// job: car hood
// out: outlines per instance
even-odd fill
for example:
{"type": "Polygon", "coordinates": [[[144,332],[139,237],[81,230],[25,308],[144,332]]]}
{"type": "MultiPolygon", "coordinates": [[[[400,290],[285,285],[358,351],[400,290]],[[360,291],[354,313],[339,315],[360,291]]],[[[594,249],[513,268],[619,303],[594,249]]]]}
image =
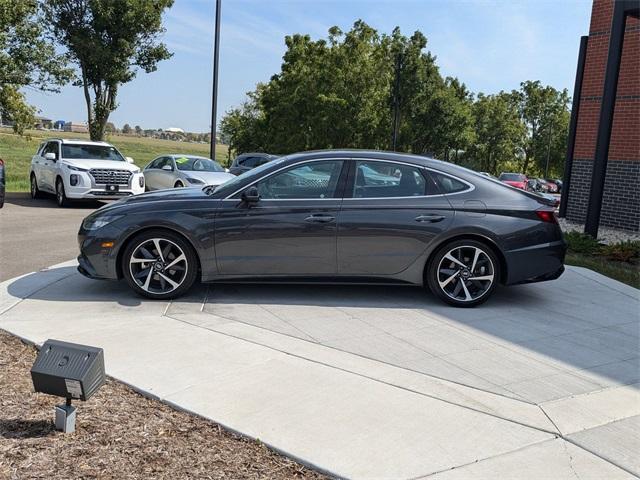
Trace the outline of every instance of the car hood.
{"type": "Polygon", "coordinates": [[[207,172],[185,171],[184,174],[189,178],[194,178],[198,179],[202,181],[207,185],[219,185],[229,180],[237,178],[232,174],[224,172],[207,172]]]}
{"type": "Polygon", "coordinates": [[[115,202],[106,205],[97,210],[103,213],[125,207],[132,207],[139,206],[161,202],[185,201],[211,198],[204,193],[200,187],[187,187],[185,188],[179,188],[159,190],[151,192],[125,197],[115,202]]]}
{"type": "Polygon", "coordinates": [[[63,159],[62,163],[84,169],[112,169],[127,170],[133,172],[139,170],[138,166],[122,161],[106,160],[84,159],[63,159]]]}

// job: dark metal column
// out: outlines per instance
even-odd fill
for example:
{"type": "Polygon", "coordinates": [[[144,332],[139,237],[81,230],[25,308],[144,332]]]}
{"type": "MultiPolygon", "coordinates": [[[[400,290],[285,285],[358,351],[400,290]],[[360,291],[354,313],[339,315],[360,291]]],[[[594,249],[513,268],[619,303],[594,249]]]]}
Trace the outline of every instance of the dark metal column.
{"type": "Polygon", "coordinates": [[[217,119],[217,106],[218,84],[219,45],[220,41],[220,26],[221,4],[221,0],[216,0],[215,31],[214,56],[213,71],[212,109],[211,116],[211,127],[210,150],[210,158],[215,161],[216,159],[216,141],[217,119]]]}
{"type": "Polygon", "coordinates": [[[588,41],[588,36],[582,36],[580,42],[578,61],[573,96],[567,148],[561,197],[559,212],[559,217],[565,217],[566,214],[570,184],[572,165],[574,154],[576,130],[580,104],[585,61],[588,41]]]}

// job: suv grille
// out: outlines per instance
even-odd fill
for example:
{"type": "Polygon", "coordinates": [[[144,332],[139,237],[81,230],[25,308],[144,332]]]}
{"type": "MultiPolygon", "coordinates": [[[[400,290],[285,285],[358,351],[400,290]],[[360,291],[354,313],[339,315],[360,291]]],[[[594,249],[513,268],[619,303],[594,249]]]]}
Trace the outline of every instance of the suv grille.
{"type": "Polygon", "coordinates": [[[96,184],[115,185],[128,185],[131,176],[131,172],[126,170],[112,169],[91,169],[89,173],[93,177],[96,184]]]}

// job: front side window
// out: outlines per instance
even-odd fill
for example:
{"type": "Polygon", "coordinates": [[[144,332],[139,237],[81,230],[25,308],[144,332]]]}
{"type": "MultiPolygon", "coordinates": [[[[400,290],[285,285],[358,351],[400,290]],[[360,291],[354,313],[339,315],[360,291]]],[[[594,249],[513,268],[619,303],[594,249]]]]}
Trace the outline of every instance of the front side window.
{"type": "Polygon", "coordinates": [[[175,159],[178,170],[185,171],[215,172],[225,172],[221,165],[214,161],[206,158],[187,156],[182,156],[175,159]]]}
{"type": "Polygon", "coordinates": [[[58,144],[58,142],[52,141],[47,143],[47,144],[43,150],[42,154],[43,156],[48,153],[52,153],[54,154],[56,159],[60,158],[59,157],[58,144]]]}
{"type": "Polygon", "coordinates": [[[429,194],[425,177],[418,168],[390,162],[376,161],[357,161],[355,179],[353,191],[353,198],[379,198],[402,197],[423,196],[429,194]]]}
{"type": "Polygon", "coordinates": [[[86,144],[63,144],[62,149],[62,154],[63,158],[70,159],[101,160],[109,160],[126,162],[125,158],[112,146],[87,144],[86,144]]]}
{"type": "Polygon", "coordinates": [[[273,175],[258,183],[258,191],[262,199],[315,199],[334,198],[343,162],[335,160],[333,161],[322,161],[306,163],[273,175]]]}

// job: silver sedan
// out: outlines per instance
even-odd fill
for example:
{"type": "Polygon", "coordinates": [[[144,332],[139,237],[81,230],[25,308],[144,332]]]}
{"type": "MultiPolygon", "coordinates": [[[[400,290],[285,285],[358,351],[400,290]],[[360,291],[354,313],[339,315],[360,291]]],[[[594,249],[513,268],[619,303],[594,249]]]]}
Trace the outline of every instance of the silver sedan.
{"type": "Polygon", "coordinates": [[[205,157],[177,154],[171,154],[158,157],[148,164],[143,171],[147,191],[192,186],[219,185],[237,177],[229,173],[219,164],[205,157]]]}

